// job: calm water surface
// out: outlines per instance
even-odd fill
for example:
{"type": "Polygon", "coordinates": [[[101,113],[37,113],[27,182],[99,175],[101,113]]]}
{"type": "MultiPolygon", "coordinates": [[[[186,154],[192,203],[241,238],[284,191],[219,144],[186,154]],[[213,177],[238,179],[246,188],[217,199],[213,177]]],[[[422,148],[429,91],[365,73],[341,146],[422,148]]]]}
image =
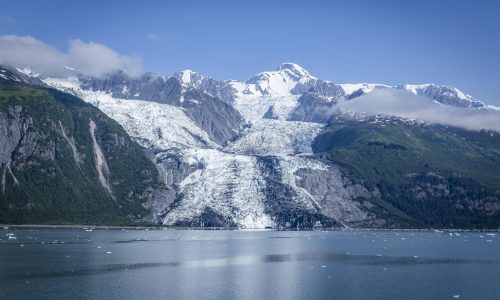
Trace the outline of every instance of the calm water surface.
{"type": "Polygon", "coordinates": [[[0,228],[0,299],[457,299],[500,299],[500,241],[498,234],[463,232],[459,233],[359,231],[218,231],[139,229],[95,229],[89,232],[84,229],[0,228]]]}

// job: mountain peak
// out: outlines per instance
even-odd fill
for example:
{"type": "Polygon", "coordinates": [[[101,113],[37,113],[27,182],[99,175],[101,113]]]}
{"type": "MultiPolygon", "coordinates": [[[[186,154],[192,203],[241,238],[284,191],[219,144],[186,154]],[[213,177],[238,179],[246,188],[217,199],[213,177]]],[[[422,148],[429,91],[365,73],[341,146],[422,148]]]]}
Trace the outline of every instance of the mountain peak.
{"type": "Polygon", "coordinates": [[[276,70],[277,71],[287,71],[294,75],[298,77],[311,77],[310,73],[306,70],[297,64],[289,62],[284,62],[286,63],[281,63],[276,70]]]}
{"type": "Polygon", "coordinates": [[[193,70],[184,70],[180,72],[179,72],[177,77],[181,80],[182,83],[187,84],[191,83],[193,77],[197,75],[197,73],[192,71],[193,70]]]}

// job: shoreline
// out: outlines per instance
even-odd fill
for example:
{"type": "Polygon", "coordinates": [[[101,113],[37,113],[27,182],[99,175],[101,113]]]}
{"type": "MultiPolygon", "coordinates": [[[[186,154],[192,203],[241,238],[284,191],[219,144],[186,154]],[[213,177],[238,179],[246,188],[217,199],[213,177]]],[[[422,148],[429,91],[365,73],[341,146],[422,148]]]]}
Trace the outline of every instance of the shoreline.
{"type": "Polygon", "coordinates": [[[438,233],[451,232],[500,232],[500,229],[470,229],[448,228],[296,228],[248,228],[226,227],[179,227],[173,226],[149,225],[112,225],[108,226],[104,225],[98,225],[66,224],[62,225],[40,224],[0,224],[0,228],[4,229],[23,228],[57,229],[101,229],[106,230],[113,229],[151,230],[191,230],[214,231],[298,231],[327,231],[350,232],[359,231],[398,232],[434,232],[438,233]]]}

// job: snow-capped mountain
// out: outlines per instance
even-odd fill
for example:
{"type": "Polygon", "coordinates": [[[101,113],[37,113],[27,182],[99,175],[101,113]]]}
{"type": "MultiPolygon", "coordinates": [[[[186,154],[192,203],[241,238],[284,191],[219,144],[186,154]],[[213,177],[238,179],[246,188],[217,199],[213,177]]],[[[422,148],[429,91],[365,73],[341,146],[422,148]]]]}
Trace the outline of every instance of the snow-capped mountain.
{"type": "Polygon", "coordinates": [[[218,81],[189,70],[173,74],[184,86],[199,89],[211,95],[219,98],[229,103],[233,103],[236,98],[263,96],[280,96],[301,95],[306,92],[310,92],[329,101],[337,101],[343,99],[352,99],[372,92],[379,89],[395,89],[404,90],[414,94],[432,99],[439,103],[461,107],[485,107],[485,104],[455,87],[435,84],[404,84],[392,86],[383,84],[367,83],[345,83],[337,84],[330,81],[319,79],[313,76],[306,70],[294,63],[282,63],[273,71],[262,72],[245,81],[228,80],[218,81]]]}
{"type": "Polygon", "coordinates": [[[377,224],[382,222],[366,200],[374,194],[366,186],[352,181],[338,166],[325,163],[323,159],[314,155],[312,145],[329,120],[332,106],[341,101],[348,101],[380,89],[392,89],[403,90],[441,104],[460,107],[485,108],[483,103],[453,87],[428,84],[424,85],[338,84],[316,78],[295,63],[283,63],[275,70],[260,73],[246,81],[225,80],[219,81],[188,70],[166,76],[148,73],[138,77],[130,77],[121,70],[104,78],[92,78],[79,74],[66,78],[54,78],[20,70],[15,80],[31,80],[75,95],[94,105],[121,125],[134,140],[146,148],[169,190],[146,204],[151,211],[150,220],[167,225],[198,226],[235,226],[249,228],[277,227],[350,226],[356,224],[377,224]]]}
{"type": "Polygon", "coordinates": [[[397,86],[397,88],[405,90],[410,92],[413,94],[422,96],[430,98],[440,103],[450,105],[461,107],[486,107],[484,103],[465,93],[461,91],[456,87],[439,85],[430,84],[426,84],[416,85],[404,84],[406,85],[397,86]]]}
{"type": "Polygon", "coordinates": [[[274,71],[263,72],[242,83],[234,81],[230,82],[231,86],[237,91],[237,96],[251,95],[252,96],[284,96],[298,93],[297,88],[309,86],[318,79],[309,74],[306,70],[294,63],[283,63],[274,71]]]}

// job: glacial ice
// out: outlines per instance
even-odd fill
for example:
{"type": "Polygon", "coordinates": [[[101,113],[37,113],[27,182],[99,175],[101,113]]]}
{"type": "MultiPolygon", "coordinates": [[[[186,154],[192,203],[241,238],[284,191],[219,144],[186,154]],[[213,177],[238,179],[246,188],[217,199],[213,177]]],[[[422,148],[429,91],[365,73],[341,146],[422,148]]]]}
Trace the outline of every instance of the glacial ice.
{"type": "MultiPolygon", "coordinates": [[[[161,216],[163,225],[171,225],[189,221],[201,215],[208,208],[231,223],[243,228],[262,228],[276,226],[275,222],[266,210],[266,179],[259,161],[259,157],[274,157],[277,162],[276,167],[281,181],[293,191],[295,196],[288,200],[305,211],[316,211],[322,208],[316,190],[313,195],[307,188],[296,183],[301,179],[296,174],[298,170],[304,169],[320,171],[333,168],[307,156],[312,154],[311,143],[324,125],[309,122],[287,121],[290,114],[297,105],[298,96],[244,96],[235,99],[234,106],[247,122],[247,127],[241,131],[238,139],[223,147],[212,141],[207,133],[203,130],[179,107],[147,101],[118,99],[103,91],[81,90],[78,82],[71,78],[66,80],[62,79],[49,79],[44,82],[57,88],[73,94],[96,106],[122,126],[134,140],[146,147],[168,152],[175,148],[183,163],[192,166],[192,171],[181,180],[173,183],[177,191],[176,201],[165,210],[156,212],[161,216]]],[[[331,178],[340,182],[334,188],[344,189],[340,176],[331,178]]],[[[341,190],[336,194],[348,197],[349,192],[341,190]]],[[[105,172],[101,163],[100,169],[103,176],[105,172]]],[[[103,177],[103,185],[108,184],[103,177]]]]}

